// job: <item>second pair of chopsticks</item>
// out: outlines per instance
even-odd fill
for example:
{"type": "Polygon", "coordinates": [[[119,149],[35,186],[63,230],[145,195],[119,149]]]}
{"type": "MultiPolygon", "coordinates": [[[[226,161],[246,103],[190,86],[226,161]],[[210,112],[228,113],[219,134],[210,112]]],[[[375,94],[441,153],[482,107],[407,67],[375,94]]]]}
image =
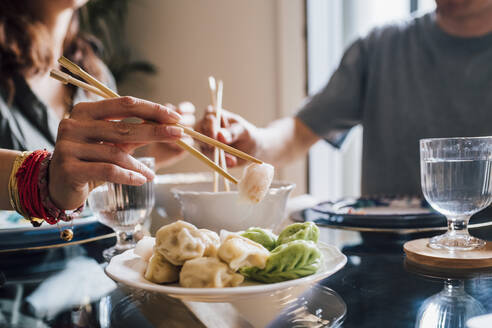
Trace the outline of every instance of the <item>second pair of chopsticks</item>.
{"type": "MultiPolygon", "coordinates": [[[[61,65],[74,74],[80,76],[90,84],[85,83],[66,74],[57,70],[53,70],[50,72],[50,76],[64,83],[69,83],[82,88],[88,91],[93,92],[105,98],[114,98],[119,97],[119,95],[94,78],[75,64],[64,57],[61,57],[59,61],[61,65]]],[[[204,155],[194,148],[181,140],[177,140],[176,144],[186,150],[223,176],[223,177],[236,184],[239,182],[231,175],[218,166],[204,155]]],[[[249,155],[239,151],[233,148],[201,134],[180,124],[175,125],[183,128],[184,132],[204,142],[215,145],[216,143],[220,143],[226,149],[230,148],[234,151],[230,152],[239,157],[260,163],[262,162],[249,155]]]]}
{"type": "MultiPolygon", "coordinates": [[[[216,131],[220,130],[222,118],[222,105],[223,87],[223,83],[221,79],[217,83],[214,77],[210,75],[209,79],[209,89],[211,98],[211,102],[213,107],[216,114],[216,119],[217,123],[216,127],[216,131]]],[[[225,154],[224,150],[216,147],[214,149],[214,162],[221,167],[227,172],[227,166],[226,161],[225,154]]],[[[214,174],[214,180],[213,189],[216,193],[219,189],[219,177],[216,171],[214,174]]],[[[230,191],[229,181],[226,179],[224,179],[224,185],[225,191],[230,191]]]]}

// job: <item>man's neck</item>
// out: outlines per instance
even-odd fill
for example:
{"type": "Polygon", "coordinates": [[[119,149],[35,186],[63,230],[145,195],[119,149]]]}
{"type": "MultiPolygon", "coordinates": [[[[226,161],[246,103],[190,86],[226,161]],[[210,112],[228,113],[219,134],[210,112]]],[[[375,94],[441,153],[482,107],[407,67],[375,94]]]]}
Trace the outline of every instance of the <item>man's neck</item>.
{"type": "Polygon", "coordinates": [[[437,10],[436,15],[437,22],[441,29],[451,35],[461,37],[477,37],[492,33],[492,8],[491,8],[472,16],[460,17],[450,17],[441,14],[437,10]]]}

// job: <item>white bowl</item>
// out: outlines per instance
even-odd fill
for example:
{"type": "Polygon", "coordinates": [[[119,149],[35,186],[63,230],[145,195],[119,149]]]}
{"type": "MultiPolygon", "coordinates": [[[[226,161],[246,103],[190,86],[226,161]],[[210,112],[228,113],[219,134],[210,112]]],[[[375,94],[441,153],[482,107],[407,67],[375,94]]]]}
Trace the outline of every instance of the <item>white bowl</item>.
{"type": "Polygon", "coordinates": [[[296,184],[285,182],[273,182],[271,187],[267,194],[261,202],[257,204],[253,204],[239,199],[238,191],[222,192],[216,192],[192,190],[192,186],[185,188],[172,188],[172,193],[179,199],[184,220],[189,222],[200,228],[206,228],[218,232],[222,229],[233,231],[237,231],[244,230],[250,227],[260,227],[275,230],[280,224],[285,217],[287,199],[296,184]]]}
{"type": "Polygon", "coordinates": [[[154,181],[155,187],[155,203],[154,210],[151,215],[152,218],[151,231],[155,231],[163,225],[171,223],[178,219],[182,218],[181,207],[180,203],[174,196],[170,190],[177,187],[184,188],[192,188],[193,190],[202,191],[211,190],[212,186],[213,176],[211,173],[181,173],[179,174],[171,174],[157,175],[154,181]]]}

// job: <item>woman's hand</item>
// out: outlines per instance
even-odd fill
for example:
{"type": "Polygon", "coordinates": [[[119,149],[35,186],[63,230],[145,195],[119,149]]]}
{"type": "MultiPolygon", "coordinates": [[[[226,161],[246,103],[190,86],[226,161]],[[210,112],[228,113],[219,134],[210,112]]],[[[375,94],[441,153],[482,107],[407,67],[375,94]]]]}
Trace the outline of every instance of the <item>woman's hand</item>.
{"type": "MultiPolygon", "coordinates": [[[[259,129],[249,122],[240,116],[222,109],[221,129],[217,130],[217,119],[216,114],[212,106],[209,106],[203,119],[197,123],[195,129],[200,132],[210,137],[218,140],[233,147],[249,154],[253,156],[257,156],[260,146],[259,129]]],[[[245,161],[230,154],[226,153],[226,159],[227,165],[231,167],[244,164],[245,161]]],[[[211,158],[213,153],[213,147],[206,144],[201,144],[202,152],[211,158]]]]}
{"type": "MultiPolygon", "coordinates": [[[[160,142],[147,145],[136,150],[135,154],[139,156],[153,156],[156,160],[156,169],[171,165],[180,160],[187,154],[182,148],[173,143],[160,142]]],[[[193,104],[189,102],[182,102],[176,107],[171,104],[165,104],[165,106],[179,113],[182,117],[179,123],[188,127],[193,128],[195,121],[195,108],[193,104]]],[[[191,145],[193,144],[193,139],[186,135],[181,139],[185,142],[191,145]]]]}
{"type": "Polygon", "coordinates": [[[181,138],[183,134],[182,128],[160,124],[151,124],[147,123],[137,124],[109,121],[123,119],[129,117],[137,117],[147,121],[162,123],[176,123],[182,120],[182,116],[170,108],[154,103],[131,97],[122,97],[97,102],[85,103],[79,103],[73,109],[70,118],[62,120],[59,126],[57,140],[49,170],[49,192],[53,202],[61,209],[73,209],[79,207],[85,200],[96,181],[104,181],[132,185],[140,185],[154,178],[153,172],[144,165],[127,153],[135,146],[152,142],[159,142],[172,143],[181,138]]]}

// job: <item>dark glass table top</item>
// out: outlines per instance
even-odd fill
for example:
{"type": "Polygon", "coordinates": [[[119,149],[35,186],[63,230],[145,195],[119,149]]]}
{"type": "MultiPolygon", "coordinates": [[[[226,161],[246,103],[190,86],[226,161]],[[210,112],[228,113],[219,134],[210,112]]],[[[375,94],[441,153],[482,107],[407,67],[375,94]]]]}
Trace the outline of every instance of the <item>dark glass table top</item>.
{"type": "MultiPolygon", "coordinates": [[[[110,238],[81,245],[45,250],[1,254],[0,327],[251,327],[243,318],[233,316],[226,304],[211,304],[190,306],[169,297],[132,290],[116,285],[103,274],[104,261],[101,256],[102,250],[114,244],[115,240],[110,238]]],[[[335,326],[350,327],[417,327],[416,323],[423,327],[436,317],[435,311],[466,311],[465,316],[483,313],[492,313],[492,272],[487,270],[479,272],[438,273],[414,265],[406,261],[400,244],[367,245],[362,243],[355,245],[340,241],[338,245],[348,257],[348,263],[343,269],[326,279],[302,298],[302,305],[311,313],[323,319],[311,327],[335,326]]],[[[292,314],[298,310],[279,315],[270,327],[303,327],[302,323],[293,324],[292,314]]]]}

